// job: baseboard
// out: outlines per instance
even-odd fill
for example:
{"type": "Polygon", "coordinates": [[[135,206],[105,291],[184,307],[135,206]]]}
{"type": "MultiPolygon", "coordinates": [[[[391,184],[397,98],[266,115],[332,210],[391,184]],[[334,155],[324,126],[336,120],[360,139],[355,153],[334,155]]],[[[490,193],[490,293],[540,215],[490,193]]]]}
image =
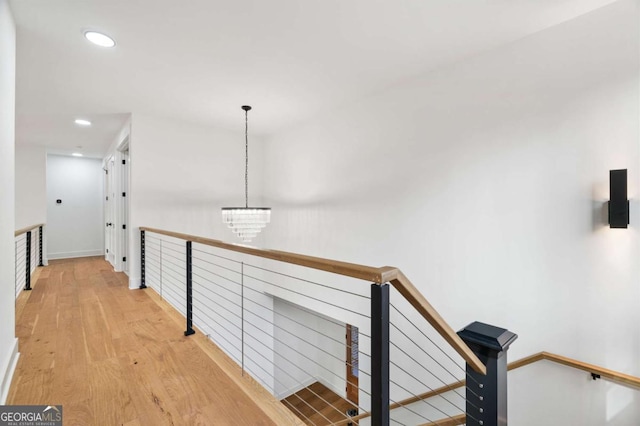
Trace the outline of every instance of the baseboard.
{"type": "Polygon", "coordinates": [[[316,382],[322,381],[313,377],[309,377],[307,380],[289,389],[279,393],[275,396],[277,400],[282,400],[294,394],[316,382]]]}
{"type": "Polygon", "coordinates": [[[346,388],[345,390],[346,382],[346,378],[342,389],[336,388],[334,385],[327,381],[322,377],[317,377],[317,381],[341,397],[346,399],[346,388]]]}
{"type": "Polygon", "coordinates": [[[87,251],[68,252],[54,253],[48,253],[48,259],[62,259],[75,258],[86,257],[99,256],[104,255],[104,250],[89,250],[87,251]]]}
{"type": "Polygon", "coordinates": [[[18,347],[18,339],[15,338],[12,346],[5,356],[5,363],[0,366],[0,377],[2,377],[2,381],[0,383],[0,405],[5,405],[7,400],[11,383],[17,364],[19,356],[18,347]]]}
{"type": "Polygon", "coordinates": [[[141,284],[141,279],[139,278],[133,277],[129,277],[129,289],[139,289],[139,288],[141,284]]]}

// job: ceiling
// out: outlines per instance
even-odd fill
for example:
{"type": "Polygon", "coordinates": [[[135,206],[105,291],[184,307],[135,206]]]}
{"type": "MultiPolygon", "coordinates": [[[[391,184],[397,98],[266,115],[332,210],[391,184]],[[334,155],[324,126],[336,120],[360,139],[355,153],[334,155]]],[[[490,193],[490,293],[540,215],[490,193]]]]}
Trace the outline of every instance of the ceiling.
{"type": "Polygon", "coordinates": [[[44,145],[53,152],[64,153],[82,145],[85,155],[102,156],[131,112],[145,113],[223,128],[237,129],[244,121],[239,105],[252,104],[252,127],[254,134],[269,134],[306,119],[318,113],[400,83],[441,66],[525,37],[613,2],[609,0],[309,0],[188,0],[11,0],[17,31],[17,143],[44,145]],[[83,38],[83,31],[90,29],[104,32],[116,40],[117,46],[111,49],[96,47],[83,38]],[[73,125],[75,117],[90,118],[95,124],[88,129],[73,125]]]}

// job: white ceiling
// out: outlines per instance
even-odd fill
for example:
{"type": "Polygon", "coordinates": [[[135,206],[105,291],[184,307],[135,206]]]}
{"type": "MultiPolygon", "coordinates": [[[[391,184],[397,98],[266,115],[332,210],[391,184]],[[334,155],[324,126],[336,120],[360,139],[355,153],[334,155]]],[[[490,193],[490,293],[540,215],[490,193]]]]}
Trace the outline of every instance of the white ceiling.
{"type": "Polygon", "coordinates": [[[360,98],[447,64],[532,34],[613,2],[607,0],[229,0],[11,0],[18,31],[17,96],[17,143],[42,144],[60,152],[82,145],[86,154],[102,155],[130,112],[142,112],[231,129],[242,128],[242,104],[252,104],[251,125],[254,134],[267,134],[354,99],[360,98]],[[82,37],[85,29],[101,30],[116,39],[117,45],[114,49],[97,48],[82,37]],[[72,120],[80,115],[94,120],[91,129],[75,127],[72,120]]]}

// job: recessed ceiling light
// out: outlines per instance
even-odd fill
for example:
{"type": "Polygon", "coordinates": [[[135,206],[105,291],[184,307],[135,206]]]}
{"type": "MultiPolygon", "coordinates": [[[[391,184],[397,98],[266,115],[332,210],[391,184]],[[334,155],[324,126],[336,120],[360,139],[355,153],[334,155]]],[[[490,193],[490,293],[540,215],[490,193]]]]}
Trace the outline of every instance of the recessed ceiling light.
{"type": "Polygon", "coordinates": [[[75,124],[82,126],[89,126],[92,124],[89,120],[81,119],[76,119],[75,122],[75,124]]]}
{"type": "Polygon", "coordinates": [[[83,34],[88,40],[97,45],[103,47],[114,47],[116,43],[112,38],[102,33],[97,32],[93,31],[87,31],[83,34]]]}
{"type": "Polygon", "coordinates": [[[81,153],[77,153],[78,152],[70,154],[75,157],[81,157],[84,155],[81,153]]]}

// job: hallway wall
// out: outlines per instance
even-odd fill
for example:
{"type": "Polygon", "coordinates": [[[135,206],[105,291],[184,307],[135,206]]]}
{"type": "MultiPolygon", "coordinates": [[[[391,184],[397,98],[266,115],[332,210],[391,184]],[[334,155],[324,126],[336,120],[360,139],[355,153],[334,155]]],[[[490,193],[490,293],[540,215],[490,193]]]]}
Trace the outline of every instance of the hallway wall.
{"type": "Polygon", "coordinates": [[[105,226],[103,201],[104,197],[104,173],[101,159],[81,158],[56,155],[48,155],[47,161],[47,251],[49,259],[104,255],[104,230],[105,226]],[[55,203],[59,198],[63,202],[60,204],[55,203]]]}
{"type": "Polygon", "coordinates": [[[15,229],[14,192],[15,179],[14,174],[15,110],[15,91],[16,31],[11,11],[6,0],[0,0],[0,94],[0,162],[0,405],[5,403],[11,379],[18,355],[17,339],[15,337],[14,289],[15,257],[14,234],[15,229]]]}
{"type": "MultiPolygon", "coordinates": [[[[482,55],[425,74],[274,135],[266,145],[265,194],[273,210],[271,226],[264,232],[269,247],[378,266],[395,265],[404,271],[456,330],[476,320],[507,328],[520,335],[509,353],[510,361],[544,350],[640,376],[640,327],[639,212],[640,181],[638,53],[640,49],[637,1],[619,1],[609,6],[482,55]],[[626,230],[608,228],[603,208],[608,196],[608,171],[628,167],[632,225],[626,230]]],[[[510,375],[510,420],[517,425],[566,424],[624,426],[640,422],[640,393],[606,382],[591,383],[586,375],[542,364],[510,375]],[[563,377],[563,397],[558,397],[557,377],[563,377]]]]}
{"type": "Polygon", "coordinates": [[[41,146],[36,146],[18,143],[15,147],[15,202],[16,230],[21,228],[40,223],[46,223],[46,149],[41,146]]]}
{"type": "MultiPolygon", "coordinates": [[[[130,149],[131,167],[131,229],[136,230],[142,225],[236,242],[237,238],[222,222],[220,209],[224,206],[244,205],[244,115],[239,106],[229,106],[238,108],[238,131],[228,131],[134,112],[132,116],[130,149]]],[[[250,134],[250,154],[249,197],[251,204],[261,204],[263,188],[263,144],[261,139],[250,134]]],[[[139,232],[133,232],[130,241],[132,263],[129,265],[132,271],[140,271],[139,232]]],[[[260,245],[263,237],[259,235],[255,242],[260,245]]],[[[132,279],[139,279],[139,273],[132,275],[132,279]]]]}

